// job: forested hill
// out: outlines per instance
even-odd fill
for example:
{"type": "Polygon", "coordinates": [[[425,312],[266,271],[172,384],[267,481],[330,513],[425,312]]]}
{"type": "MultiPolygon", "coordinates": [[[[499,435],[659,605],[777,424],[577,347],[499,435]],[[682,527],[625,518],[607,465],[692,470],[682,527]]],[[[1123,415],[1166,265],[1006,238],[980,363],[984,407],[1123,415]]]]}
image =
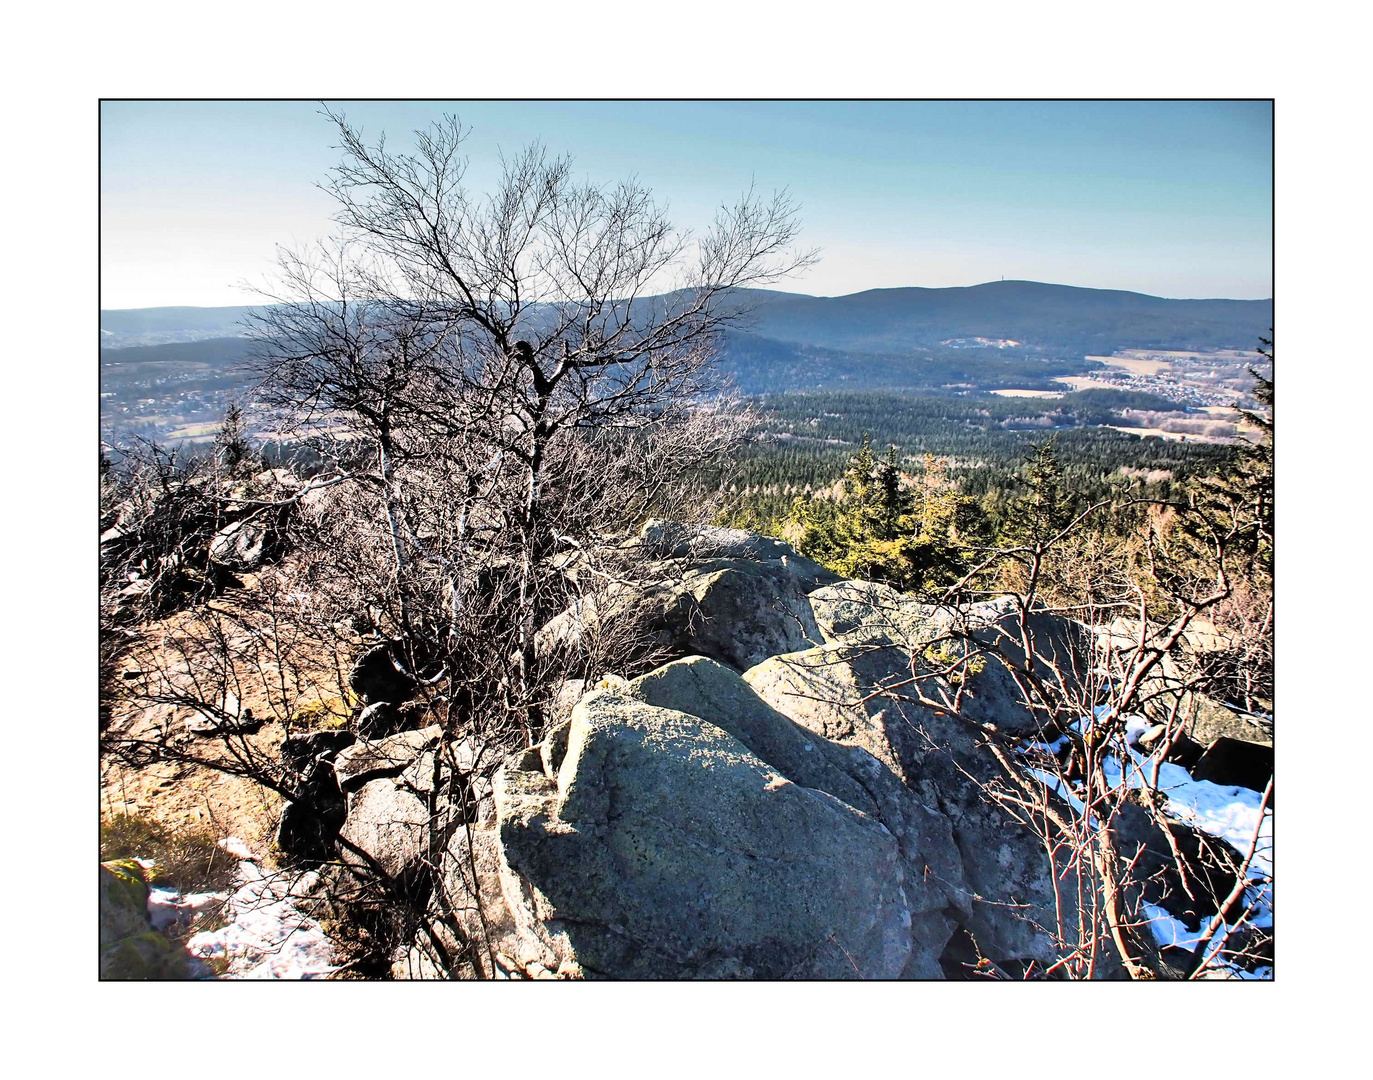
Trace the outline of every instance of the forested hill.
{"type": "Polygon", "coordinates": [[[1272,300],[1177,300],[1124,291],[1091,289],[1026,281],[1000,281],[962,288],[906,288],[878,289],[832,298],[751,292],[751,302],[766,297],[754,314],[753,331],[761,337],[827,348],[876,353],[897,353],[963,339],[1003,340],[1058,353],[1110,353],[1118,348],[1248,349],[1272,327],[1272,300]]]}
{"type": "MultiPolygon", "coordinates": [[[[1251,349],[1273,324],[1272,300],[1175,300],[1131,292],[1083,288],[1026,281],[1000,281],[962,288],[908,288],[876,289],[838,297],[820,297],[768,290],[740,290],[740,296],[755,307],[751,329],[757,336],[790,343],[877,354],[899,354],[952,342],[958,345],[977,345],[976,338],[1010,342],[1058,355],[1108,353],[1120,348],[1251,349]]],[[[202,308],[167,307],[101,311],[100,325],[107,344],[156,344],[158,335],[227,336],[237,334],[247,307],[202,308]]]]}

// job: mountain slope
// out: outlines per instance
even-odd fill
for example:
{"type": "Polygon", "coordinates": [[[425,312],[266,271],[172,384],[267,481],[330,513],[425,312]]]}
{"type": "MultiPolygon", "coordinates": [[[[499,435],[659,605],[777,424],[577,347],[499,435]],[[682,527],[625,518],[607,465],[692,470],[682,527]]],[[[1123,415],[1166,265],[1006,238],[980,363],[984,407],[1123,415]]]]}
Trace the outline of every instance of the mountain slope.
{"type": "Polygon", "coordinates": [[[768,338],[830,348],[877,352],[902,352],[959,338],[1010,339],[1032,347],[1059,352],[1110,352],[1118,348],[1251,348],[1272,325],[1272,300],[1176,300],[1123,291],[1090,289],[1025,281],[1003,281],[962,288],[905,288],[872,290],[834,298],[791,297],[768,299],[754,313],[753,331],[768,338]]]}
{"type": "MultiPolygon", "coordinates": [[[[1083,288],[1026,281],[1001,281],[960,288],[908,288],[876,289],[838,297],[819,297],[768,290],[738,290],[740,300],[755,307],[750,328],[757,336],[804,345],[872,353],[902,354],[961,338],[1009,339],[1035,350],[1057,355],[1111,352],[1118,348],[1251,349],[1273,324],[1272,300],[1177,300],[1124,291],[1083,288]]],[[[200,335],[238,333],[246,307],[206,308],[174,307],[101,311],[101,330],[118,337],[182,332],[200,335]]]]}

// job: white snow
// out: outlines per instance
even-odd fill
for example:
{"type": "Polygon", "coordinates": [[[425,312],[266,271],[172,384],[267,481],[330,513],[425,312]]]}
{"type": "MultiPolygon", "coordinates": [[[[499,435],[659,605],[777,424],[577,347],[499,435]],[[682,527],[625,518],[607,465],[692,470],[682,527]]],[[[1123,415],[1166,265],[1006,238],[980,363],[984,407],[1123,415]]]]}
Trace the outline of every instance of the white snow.
{"type": "Polygon", "coordinates": [[[165,932],[178,926],[188,926],[194,917],[224,904],[228,897],[228,893],[199,893],[183,895],[177,891],[154,886],[149,889],[147,903],[150,920],[154,928],[160,932],[165,932]]]}
{"type": "MultiPolygon", "coordinates": [[[[224,892],[183,894],[170,888],[149,887],[147,905],[151,925],[160,932],[185,933],[197,916],[221,910],[227,925],[194,934],[185,942],[192,959],[188,975],[192,978],[214,978],[204,961],[213,958],[227,958],[227,979],[311,979],[329,974],[337,966],[333,946],[317,922],[297,909],[296,900],[310,896],[318,881],[318,874],[264,873],[255,854],[237,837],[229,837],[219,842],[223,849],[240,859],[237,885],[232,894],[224,892]]],[[[137,859],[148,870],[154,866],[152,859],[137,859]]]]}
{"type": "MultiPolygon", "coordinates": [[[[1248,853],[1257,829],[1259,837],[1246,875],[1251,880],[1243,895],[1244,922],[1254,927],[1272,927],[1272,851],[1273,809],[1262,807],[1262,794],[1249,789],[1193,779],[1186,769],[1138,750],[1138,737],[1151,726],[1140,716],[1126,716],[1124,732],[1127,760],[1108,755],[1102,763],[1107,784],[1137,789],[1153,787],[1166,798],[1163,808],[1170,817],[1229,843],[1241,857],[1248,853]]],[[[1193,931],[1162,908],[1146,904],[1142,914],[1159,945],[1195,950],[1206,933],[1207,923],[1193,931]]],[[[1063,798],[1079,815],[1086,808],[1063,778],[1050,771],[1030,767],[1025,770],[1063,798]]],[[[1207,977],[1272,979],[1272,967],[1260,967],[1251,973],[1218,958],[1206,972],[1207,977]]],[[[1233,926],[1219,928],[1206,952],[1214,957],[1233,926]]],[[[1107,712],[1100,707],[1095,718],[1084,718],[1072,726],[1076,729],[1090,728],[1094,720],[1106,718],[1107,712]]],[[[1049,746],[1039,743],[1030,743],[1025,749],[1056,752],[1061,746],[1061,741],[1049,746]]]]}
{"type": "MultiPolygon", "coordinates": [[[[1124,733],[1130,761],[1125,768],[1115,756],[1109,756],[1102,762],[1106,780],[1113,787],[1122,783],[1131,788],[1155,787],[1167,797],[1167,812],[1180,821],[1228,842],[1242,855],[1246,853],[1259,823],[1260,793],[1246,788],[1225,786],[1193,779],[1186,769],[1160,760],[1137,749],[1138,737],[1152,725],[1139,715],[1126,715],[1124,733]],[[1157,784],[1152,784],[1157,768],[1157,784]]],[[[1272,872],[1272,807],[1265,809],[1260,835],[1251,868],[1251,876],[1270,876],[1272,872]]],[[[1095,720],[1109,716],[1109,707],[1097,706],[1095,718],[1085,718],[1072,725],[1075,729],[1090,728],[1095,720]]],[[[1036,771],[1037,776],[1052,787],[1045,774],[1036,771]]]]}
{"type": "Polygon", "coordinates": [[[1195,931],[1189,930],[1185,923],[1173,917],[1163,908],[1147,903],[1143,905],[1143,913],[1147,918],[1149,927],[1157,943],[1163,947],[1174,946],[1193,951],[1200,945],[1205,933],[1205,926],[1195,931]]]}
{"type": "Polygon", "coordinates": [[[1124,736],[1127,743],[1132,747],[1138,746],[1140,737],[1153,726],[1143,717],[1135,715],[1125,717],[1125,727],[1124,736]]]}
{"type": "Polygon", "coordinates": [[[307,979],[325,976],[336,968],[333,946],[317,922],[297,909],[295,900],[309,896],[319,880],[315,872],[264,874],[256,862],[245,858],[239,865],[240,886],[228,900],[226,913],[230,921],[221,929],[199,933],[189,939],[186,946],[192,955],[202,959],[228,958],[227,979],[307,979]]]}
{"type": "Polygon", "coordinates": [[[1246,788],[1223,786],[1204,780],[1195,780],[1180,766],[1156,760],[1130,748],[1131,763],[1125,769],[1113,756],[1102,763],[1107,782],[1113,785],[1123,782],[1130,788],[1147,788],[1157,765],[1157,789],[1167,797],[1166,810],[1171,816],[1202,831],[1227,841],[1242,855],[1247,852],[1256,828],[1260,828],[1259,839],[1251,866],[1251,876],[1269,876],[1272,872],[1272,808],[1265,809],[1261,828],[1259,818],[1262,799],[1261,793],[1246,788]]]}

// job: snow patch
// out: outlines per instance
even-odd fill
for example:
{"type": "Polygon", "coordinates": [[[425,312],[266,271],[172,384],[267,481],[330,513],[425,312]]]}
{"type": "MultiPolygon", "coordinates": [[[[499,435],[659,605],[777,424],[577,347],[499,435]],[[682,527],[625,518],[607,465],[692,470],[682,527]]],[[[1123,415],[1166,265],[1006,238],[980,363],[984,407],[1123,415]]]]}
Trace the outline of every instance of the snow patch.
{"type": "Polygon", "coordinates": [[[296,901],[309,897],[319,882],[316,872],[264,874],[256,862],[245,858],[239,865],[240,886],[227,901],[226,914],[230,921],[221,929],[199,933],[188,939],[187,949],[199,959],[223,958],[228,960],[227,979],[312,979],[327,975],[337,967],[333,946],[318,923],[296,907],[296,901]]]}
{"type": "Polygon", "coordinates": [[[164,933],[189,926],[195,917],[223,905],[228,898],[228,893],[198,893],[183,895],[177,891],[152,886],[148,891],[147,906],[150,920],[154,929],[164,933]]]}
{"type": "MultiPolygon", "coordinates": [[[[1123,753],[1106,755],[1101,762],[1105,780],[1112,788],[1153,789],[1163,796],[1162,810],[1173,819],[1227,842],[1242,858],[1254,844],[1254,853],[1247,870],[1248,884],[1240,901],[1242,912],[1235,923],[1217,927],[1203,961],[1209,961],[1202,978],[1272,979],[1272,966],[1263,966],[1249,972],[1217,954],[1244,926],[1270,930],[1273,924],[1273,809],[1263,805],[1263,794],[1250,789],[1193,779],[1186,769],[1162,760],[1160,751],[1152,755],[1138,749],[1138,739],[1151,726],[1140,716],[1125,716],[1123,753]]],[[[1141,916],[1158,944],[1195,952],[1207,936],[1210,919],[1194,930],[1159,906],[1144,904],[1141,916]]],[[[1066,801],[1079,816],[1087,809],[1068,783],[1053,771],[1030,767],[1025,770],[1066,801]]],[[[1108,707],[1097,707],[1094,717],[1083,717],[1071,726],[1080,733],[1113,717],[1108,707]]],[[[1023,752],[1060,752],[1063,739],[1052,744],[1032,742],[1022,748],[1023,752]]]]}
{"type": "MultiPolygon", "coordinates": [[[[220,848],[240,859],[235,891],[182,894],[176,890],[151,885],[148,890],[147,909],[152,927],[175,938],[189,930],[197,917],[219,911],[227,922],[222,928],[195,933],[185,942],[190,958],[187,974],[192,979],[216,977],[204,961],[216,958],[227,960],[226,979],[313,979],[330,974],[337,966],[333,946],[318,923],[298,909],[297,901],[311,897],[319,881],[317,872],[264,874],[257,857],[242,840],[232,836],[219,841],[220,848]]],[[[154,868],[154,860],[139,857],[136,861],[147,870],[154,868]]]]}
{"type": "Polygon", "coordinates": [[[1273,814],[1271,807],[1264,809],[1260,822],[1261,793],[1245,788],[1219,785],[1209,781],[1195,780],[1180,766],[1160,761],[1130,748],[1130,764],[1125,766],[1113,756],[1102,762],[1106,781],[1113,786],[1123,783],[1130,788],[1156,787],[1167,799],[1166,812],[1177,820],[1226,841],[1242,855],[1246,853],[1257,829],[1259,837],[1250,869],[1250,876],[1267,877],[1272,875],[1272,836],[1273,814]],[[1157,784],[1150,783],[1157,769],[1157,784]]]}

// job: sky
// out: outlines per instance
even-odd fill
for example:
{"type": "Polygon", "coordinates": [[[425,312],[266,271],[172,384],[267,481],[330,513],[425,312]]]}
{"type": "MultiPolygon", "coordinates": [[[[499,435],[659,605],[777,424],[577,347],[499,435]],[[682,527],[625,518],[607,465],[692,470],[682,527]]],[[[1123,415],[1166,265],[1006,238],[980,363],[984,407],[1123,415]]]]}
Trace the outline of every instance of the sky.
{"type": "MultiPolygon", "coordinates": [[[[1185,298],[1264,298],[1272,295],[1272,105],[1265,101],[823,101],[811,102],[329,101],[371,138],[383,132],[396,149],[446,111],[470,127],[468,183],[479,191],[496,179],[498,156],[538,140],[554,153],[570,153],[578,176],[609,183],[633,174],[671,207],[674,223],[698,229],[751,183],[764,192],[785,188],[800,203],[804,245],[821,248],[817,266],[776,288],[832,297],[874,288],[967,286],[1004,277],[1185,298]]],[[[280,245],[299,246],[332,233],[333,200],[318,187],[339,159],[337,132],[316,101],[109,101],[101,103],[101,308],[252,304],[280,245]]]]}

